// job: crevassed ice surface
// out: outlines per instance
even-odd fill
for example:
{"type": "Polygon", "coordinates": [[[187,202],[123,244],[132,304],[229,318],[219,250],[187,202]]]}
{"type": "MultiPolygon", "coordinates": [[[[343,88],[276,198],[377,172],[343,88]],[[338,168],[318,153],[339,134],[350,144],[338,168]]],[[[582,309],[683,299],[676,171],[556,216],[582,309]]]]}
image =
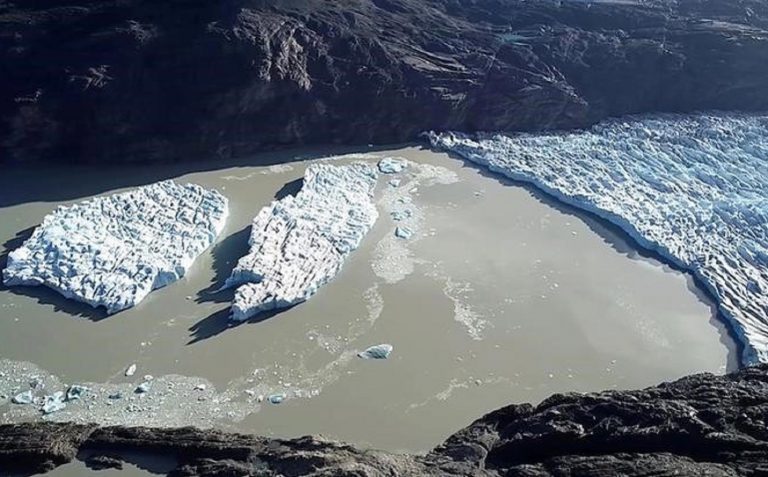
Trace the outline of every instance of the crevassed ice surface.
{"type": "Polygon", "coordinates": [[[153,290],[173,282],[182,277],[200,253],[212,244],[224,227],[228,210],[227,199],[217,192],[192,184],[181,185],[169,180],[142,187],[126,192],[92,199],[69,206],[63,206],[46,216],[27,241],[9,254],[7,267],[3,272],[5,285],[46,285],[68,298],[87,303],[95,307],[102,306],[111,314],[136,305],[153,290]]]}
{"type": "Polygon", "coordinates": [[[453,133],[430,134],[432,144],[514,179],[530,183],[564,202],[595,213],[621,227],[643,246],[657,252],[675,264],[692,272],[718,300],[721,312],[730,321],[745,346],[742,359],[745,364],[768,361],[768,116],[711,115],[639,117],[602,123],[587,131],[563,134],[471,136],[453,133]]]}
{"type": "Polygon", "coordinates": [[[377,178],[376,168],[363,162],[344,166],[318,164],[310,166],[305,173],[302,190],[294,197],[288,196],[262,209],[253,221],[249,240],[250,252],[241,258],[227,281],[226,286],[238,286],[232,305],[232,320],[242,321],[264,310],[291,306],[306,300],[337,274],[348,254],[356,249],[377,218],[378,213],[372,200],[377,178]]]}

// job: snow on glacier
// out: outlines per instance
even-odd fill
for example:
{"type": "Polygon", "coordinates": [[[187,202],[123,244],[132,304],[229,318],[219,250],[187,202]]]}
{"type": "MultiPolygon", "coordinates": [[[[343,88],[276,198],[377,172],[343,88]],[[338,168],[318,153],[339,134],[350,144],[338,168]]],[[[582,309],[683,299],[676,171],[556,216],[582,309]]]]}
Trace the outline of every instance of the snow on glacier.
{"type": "Polygon", "coordinates": [[[169,284],[183,276],[199,254],[211,245],[224,228],[228,210],[227,199],[217,192],[192,184],[181,185],[168,180],[113,195],[94,198],[69,206],[61,206],[45,217],[27,241],[8,255],[8,263],[3,275],[5,285],[46,285],[68,298],[87,303],[95,307],[104,306],[110,315],[136,305],[153,290],[169,284]]]}
{"type": "Polygon", "coordinates": [[[232,321],[242,321],[262,311],[291,306],[306,300],[337,274],[349,254],[356,249],[377,218],[378,213],[372,199],[377,180],[376,168],[364,163],[354,163],[342,166],[315,164],[308,167],[305,173],[303,187],[295,197],[288,196],[263,208],[253,220],[249,241],[250,252],[239,260],[225,286],[237,287],[232,307],[232,321]]]}
{"type": "Polygon", "coordinates": [[[768,116],[751,115],[704,114],[693,116],[668,115],[608,121],[585,131],[566,133],[508,135],[443,133],[429,135],[433,146],[450,151],[512,179],[527,182],[564,202],[596,214],[621,227],[642,246],[656,252],[674,264],[691,272],[717,298],[720,309],[744,345],[743,363],[768,362],[768,116]]]}

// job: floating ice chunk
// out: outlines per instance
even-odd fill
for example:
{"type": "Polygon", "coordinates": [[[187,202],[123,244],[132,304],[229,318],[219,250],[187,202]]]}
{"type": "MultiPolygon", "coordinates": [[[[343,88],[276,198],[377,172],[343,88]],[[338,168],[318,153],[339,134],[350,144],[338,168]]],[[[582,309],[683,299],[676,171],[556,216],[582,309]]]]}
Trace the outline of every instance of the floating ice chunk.
{"type": "Polygon", "coordinates": [[[365,359],[387,359],[393,350],[393,346],[389,344],[382,344],[378,345],[372,346],[359,353],[358,352],[358,357],[365,359]]]}
{"type": "Polygon", "coordinates": [[[281,394],[275,394],[271,395],[268,397],[268,401],[273,404],[278,404],[282,403],[285,399],[286,398],[285,394],[279,393],[281,394]]]}
{"type": "Polygon", "coordinates": [[[408,228],[403,226],[398,226],[395,231],[395,236],[402,239],[408,239],[412,236],[413,232],[408,228]]]}
{"type": "Polygon", "coordinates": [[[401,183],[401,180],[399,179],[393,179],[388,182],[391,187],[399,187],[401,183]]]}
{"type": "Polygon", "coordinates": [[[137,394],[141,394],[149,392],[151,389],[152,385],[151,381],[144,381],[137,387],[135,391],[137,394]]]}
{"type": "Polygon", "coordinates": [[[80,385],[73,385],[68,388],[66,395],[66,401],[70,401],[79,399],[84,396],[89,389],[87,387],[80,385]]]}
{"type": "Polygon", "coordinates": [[[193,388],[197,391],[205,391],[207,387],[206,384],[200,383],[202,384],[198,384],[193,388]]]}
{"type": "Polygon", "coordinates": [[[30,404],[34,402],[34,396],[32,390],[27,391],[23,392],[16,395],[11,399],[14,404],[30,404]]]}
{"type": "Polygon", "coordinates": [[[137,369],[137,365],[135,364],[131,364],[127,369],[126,367],[125,373],[124,373],[126,377],[130,377],[134,375],[137,369]]]}
{"type": "Polygon", "coordinates": [[[56,391],[53,395],[45,396],[43,405],[41,409],[44,415],[51,414],[62,410],[67,407],[64,401],[64,392],[60,391],[56,391]]]}
{"type": "Polygon", "coordinates": [[[744,347],[743,364],[768,361],[768,257],[768,116],[703,114],[694,116],[671,115],[640,117],[604,122],[587,131],[564,134],[481,135],[473,136],[450,133],[429,135],[433,145],[459,154],[465,158],[514,179],[530,183],[561,201],[594,213],[621,227],[641,245],[694,274],[717,299],[722,313],[731,322],[744,347]]]}
{"type": "Polygon", "coordinates": [[[412,215],[412,211],[408,209],[404,209],[406,210],[396,210],[390,213],[391,216],[394,221],[401,221],[410,218],[412,215]]]}
{"type": "Polygon", "coordinates": [[[288,196],[262,209],[253,221],[250,239],[250,252],[239,260],[225,286],[238,286],[233,303],[231,319],[241,322],[262,311],[277,308],[288,307],[306,300],[337,274],[348,254],[355,250],[378,216],[372,197],[377,178],[376,170],[364,162],[344,166],[318,164],[310,166],[305,174],[303,187],[295,197],[288,196]]]}
{"type": "Polygon", "coordinates": [[[379,161],[378,166],[379,171],[386,174],[390,174],[399,173],[403,171],[407,166],[407,161],[402,159],[390,158],[385,158],[379,161]]]}
{"type": "Polygon", "coordinates": [[[5,285],[46,285],[68,298],[87,303],[95,307],[103,306],[111,314],[136,305],[153,290],[169,284],[183,276],[196,257],[210,245],[223,229],[227,213],[227,199],[220,194],[192,184],[180,185],[172,181],[164,181],[127,192],[92,199],[70,206],[62,206],[44,218],[41,224],[21,247],[11,252],[3,276],[5,285]]]}

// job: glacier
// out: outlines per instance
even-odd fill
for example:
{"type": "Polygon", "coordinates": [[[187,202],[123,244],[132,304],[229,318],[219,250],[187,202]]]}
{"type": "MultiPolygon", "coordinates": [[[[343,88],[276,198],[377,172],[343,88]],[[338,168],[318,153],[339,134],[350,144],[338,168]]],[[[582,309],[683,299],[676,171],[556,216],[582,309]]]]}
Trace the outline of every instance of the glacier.
{"type": "Polygon", "coordinates": [[[642,247],[655,252],[669,262],[690,272],[717,301],[719,310],[744,346],[741,361],[746,365],[768,361],[768,116],[717,113],[692,115],[638,116],[604,122],[589,129],[577,132],[509,135],[484,133],[470,135],[451,132],[427,134],[433,147],[448,151],[514,180],[528,183],[563,202],[595,214],[623,229],[642,247]]]}
{"type": "Polygon", "coordinates": [[[263,311],[291,306],[306,300],[338,273],[347,256],[358,247],[362,239],[376,221],[378,213],[373,200],[373,194],[378,178],[376,168],[366,163],[359,162],[346,165],[312,164],[305,171],[303,186],[296,196],[287,196],[263,208],[253,220],[249,241],[249,253],[239,259],[224,287],[236,287],[231,316],[232,321],[243,321],[263,311]]]}
{"type": "Polygon", "coordinates": [[[22,245],[8,255],[7,266],[3,272],[4,283],[8,286],[25,285],[30,286],[44,285],[55,290],[67,298],[104,308],[111,314],[130,308],[145,298],[152,290],[168,285],[183,276],[198,256],[213,243],[224,227],[228,212],[227,199],[217,192],[192,184],[180,185],[170,179],[121,193],[91,199],[69,206],[61,206],[47,216],[22,245]]]}

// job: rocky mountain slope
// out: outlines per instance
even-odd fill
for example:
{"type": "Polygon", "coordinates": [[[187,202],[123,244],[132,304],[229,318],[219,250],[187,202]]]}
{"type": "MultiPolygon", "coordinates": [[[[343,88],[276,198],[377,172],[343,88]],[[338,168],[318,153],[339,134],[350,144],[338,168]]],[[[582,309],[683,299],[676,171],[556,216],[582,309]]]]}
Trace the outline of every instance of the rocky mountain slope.
{"type": "Polygon", "coordinates": [[[337,2],[322,0],[0,0],[0,163],[48,160],[80,162],[170,161],[237,156],[275,146],[326,143],[390,143],[414,139],[423,130],[533,130],[580,127],[610,116],[632,113],[711,109],[768,110],[768,4],[761,0],[352,0],[337,2]]]}
{"type": "Polygon", "coordinates": [[[314,437],[284,440],[193,429],[161,429],[106,427],[45,423],[0,426],[0,469],[25,475],[50,469],[72,460],[77,454],[94,468],[117,466],[142,456],[159,455],[173,459],[173,476],[385,476],[509,476],[542,477],[567,476],[591,477],[668,475],[753,476],[768,474],[768,364],[721,377],[703,374],[639,391],[615,391],[586,394],[554,395],[535,407],[527,404],[504,407],[481,418],[423,457],[363,450],[314,437]]]}

